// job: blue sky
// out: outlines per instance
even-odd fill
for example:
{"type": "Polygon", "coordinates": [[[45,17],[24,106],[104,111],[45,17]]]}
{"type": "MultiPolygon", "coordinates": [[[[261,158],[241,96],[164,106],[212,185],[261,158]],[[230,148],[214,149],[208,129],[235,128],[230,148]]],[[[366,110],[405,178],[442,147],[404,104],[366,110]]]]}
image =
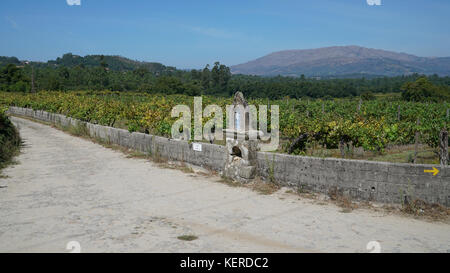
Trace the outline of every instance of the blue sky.
{"type": "Polygon", "coordinates": [[[245,62],[262,56],[274,51],[289,49],[303,49],[339,45],[357,45],[409,53],[420,56],[450,56],[450,0],[381,0],[381,6],[369,6],[365,0],[245,0],[209,1],[191,0],[176,1],[172,0],[159,1],[143,0],[81,0],[81,5],[68,5],[66,0],[1,0],[0,5],[0,38],[0,55],[42,61],[53,59],[67,52],[82,55],[91,54],[120,55],[138,60],[155,61],[181,68],[201,68],[207,63],[220,62],[229,65],[245,62]]]}

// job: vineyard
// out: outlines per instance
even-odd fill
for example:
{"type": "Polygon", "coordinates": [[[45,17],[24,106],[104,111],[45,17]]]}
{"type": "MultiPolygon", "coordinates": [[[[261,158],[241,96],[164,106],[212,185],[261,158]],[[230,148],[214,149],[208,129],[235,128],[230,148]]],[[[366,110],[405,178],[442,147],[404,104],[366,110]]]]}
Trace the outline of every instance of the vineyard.
{"type": "MultiPolygon", "coordinates": [[[[328,151],[356,148],[382,156],[393,146],[406,146],[417,143],[417,135],[422,146],[435,153],[439,144],[439,134],[442,128],[450,128],[450,119],[449,115],[450,103],[422,102],[405,102],[395,95],[386,95],[372,100],[350,99],[318,100],[300,100],[287,98],[282,100],[250,99],[249,103],[255,105],[280,105],[280,131],[282,142],[278,152],[290,152],[296,154],[311,154],[307,151],[312,149],[328,151]],[[292,145],[299,136],[303,136],[302,142],[297,145],[292,145]]],[[[70,92],[51,92],[44,91],[33,94],[0,92],[0,107],[11,106],[25,107],[62,114],[88,122],[169,137],[172,123],[178,118],[171,118],[172,107],[179,104],[185,104],[193,108],[193,97],[185,95],[159,95],[140,93],[104,91],[100,92],[76,91],[70,92]]],[[[231,104],[233,98],[222,98],[203,95],[203,107],[212,104],[219,105],[225,111],[225,106],[231,104]]],[[[337,154],[333,153],[326,153],[322,156],[342,156],[342,152],[337,154]]]]}

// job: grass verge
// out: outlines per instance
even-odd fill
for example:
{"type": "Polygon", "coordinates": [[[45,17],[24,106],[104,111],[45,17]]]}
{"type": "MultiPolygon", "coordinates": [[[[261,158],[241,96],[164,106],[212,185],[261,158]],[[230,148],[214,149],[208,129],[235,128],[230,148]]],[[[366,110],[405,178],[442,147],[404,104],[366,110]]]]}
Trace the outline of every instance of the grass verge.
{"type": "Polygon", "coordinates": [[[439,204],[430,204],[420,199],[416,199],[412,201],[402,204],[400,211],[404,214],[413,216],[417,218],[426,218],[432,220],[436,220],[436,221],[448,219],[450,216],[450,208],[445,207],[439,204]]]}

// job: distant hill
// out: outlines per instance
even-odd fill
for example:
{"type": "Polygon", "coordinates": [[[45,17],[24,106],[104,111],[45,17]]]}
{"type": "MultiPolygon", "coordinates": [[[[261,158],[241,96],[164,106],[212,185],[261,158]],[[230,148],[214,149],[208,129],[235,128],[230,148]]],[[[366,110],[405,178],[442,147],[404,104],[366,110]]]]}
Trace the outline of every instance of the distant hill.
{"type": "Polygon", "coordinates": [[[336,46],[324,48],[301,50],[288,50],[276,52],[246,63],[237,65],[231,67],[232,74],[239,74],[269,76],[283,75],[284,76],[299,76],[303,74],[307,76],[338,77],[361,75],[395,76],[413,74],[411,73],[428,74],[437,74],[442,76],[446,76],[450,75],[450,57],[418,57],[413,55],[382,50],[366,48],[357,46],[336,46]]]}
{"type": "MultiPolygon", "coordinates": [[[[177,69],[174,67],[166,66],[160,63],[154,62],[144,62],[132,60],[121,56],[101,55],[88,55],[84,56],[75,55],[71,53],[67,53],[55,60],[50,60],[47,62],[31,62],[37,67],[56,67],[60,66],[69,67],[81,66],[88,67],[97,67],[102,65],[102,62],[109,70],[120,71],[129,71],[141,68],[145,68],[154,73],[177,69]]],[[[4,57],[0,56],[0,66],[10,63],[21,65],[28,61],[20,61],[15,57],[4,57]]]]}
{"type": "Polygon", "coordinates": [[[61,65],[70,67],[78,65],[83,65],[87,67],[91,67],[100,66],[103,61],[109,69],[117,71],[121,71],[134,70],[138,68],[146,68],[151,72],[155,72],[162,71],[169,68],[160,63],[154,62],[144,62],[132,60],[121,56],[99,55],[88,55],[84,57],[68,53],[59,58],[54,61],[50,61],[47,63],[52,64],[61,65]]]}

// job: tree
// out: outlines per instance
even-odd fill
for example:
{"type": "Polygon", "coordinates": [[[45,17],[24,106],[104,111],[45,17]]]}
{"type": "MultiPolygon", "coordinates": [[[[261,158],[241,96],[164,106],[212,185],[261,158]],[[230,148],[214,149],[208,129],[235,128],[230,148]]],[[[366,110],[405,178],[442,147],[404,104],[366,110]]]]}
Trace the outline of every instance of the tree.
{"type": "Polygon", "coordinates": [[[210,88],[211,77],[211,73],[209,69],[209,64],[207,64],[203,70],[202,72],[201,79],[201,83],[204,89],[207,90],[210,88]]]}
{"type": "Polygon", "coordinates": [[[218,85],[219,87],[220,75],[220,69],[219,67],[220,63],[215,61],[214,66],[211,70],[211,74],[212,86],[217,92],[218,85]]]}
{"type": "Polygon", "coordinates": [[[148,75],[149,71],[147,68],[141,67],[139,68],[134,70],[134,73],[140,77],[141,78],[143,78],[147,73],[148,75]]]}
{"type": "Polygon", "coordinates": [[[202,94],[202,85],[197,81],[191,81],[191,82],[184,84],[184,90],[187,95],[192,96],[198,96],[202,94]]]}
{"type": "Polygon", "coordinates": [[[29,80],[24,74],[22,69],[13,64],[8,64],[0,70],[0,90],[7,91],[12,91],[25,92],[30,89],[29,84],[29,80]]]}
{"type": "Polygon", "coordinates": [[[156,84],[155,89],[159,92],[161,92],[167,94],[178,94],[183,93],[185,89],[181,80],[173,76],[163,76],[158,78],[156,84]]]}
{"type": "Polygon", "coordinates": [[[106,63],[104,55],[101,55],[100,58],[100,66],[106,71],[108,68],[108,64],[106,63]]]}
{"type": "Polygon", "coordinates": [[[402,90],[403,91],[402,96],[403,100],[419,102],[429,100],[432,98],[437,96],[436,88],[426,77],[422,77],[413,82],[409,82],[403,85],[402,90]]]}
{"type": "Polygon", "coordinates": [[[191,71],[191,78],[192,80],[196,80],[198,81],[202,79],[202,72],[199,70],[194,69],[192,70],[191,71]]]}
{"type": "Polygon", "coordinates": [[[31,91],[29,92],[34,93],[36,92],[35,85],[35,79],[34,66],[32,66],[31,79],[31,91]]]}
{"type": "Polygon", "coordinates": [[[222,93],[226,91],[231,75],[230,69],[226,66],[225,65],[221,65],[219,62],[215,62],[213,69],[211,71],[212,86],[216,92],[222,93]]]}
{"type": "Polygon", "coordinates": [[[231,78],[231,74],[230,70],[227,66],[223,65],[220,65],[219,72],[219,90],[222,92],[226,91],[227,87],[228,87],[228,83],[231,78]]]}

